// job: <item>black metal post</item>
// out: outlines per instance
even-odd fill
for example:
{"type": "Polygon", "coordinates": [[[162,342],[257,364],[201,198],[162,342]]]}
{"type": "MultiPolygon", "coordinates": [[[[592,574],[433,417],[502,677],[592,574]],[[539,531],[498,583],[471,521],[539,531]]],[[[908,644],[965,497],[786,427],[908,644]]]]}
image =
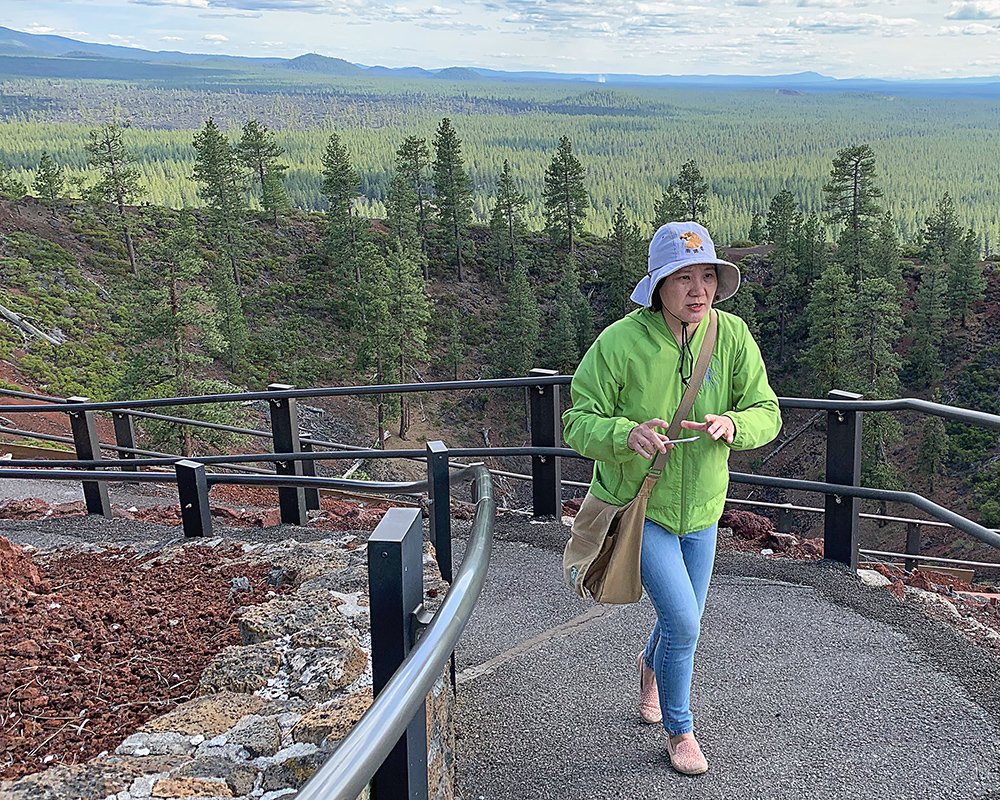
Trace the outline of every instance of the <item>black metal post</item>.
{"type": "MultiPolygon", "coordinates": [[[[115,432],[116,444],[120,447],[136,449],[135,436],[132,416],[122,411],[113,411],[112,416],[115,432]]],[[[131,452],[119,452],[117,458],[124,460],[136,459],[136,454],[131,452]]],[[[122,466],[120,471],[131,471],[136,472],[140,471],[139,467],[129,466],[122,466]]]]}
{"type": "Polygon", "coordinates": [[[182,520],[185,537],[203,537],[213,532],[205,465],[191,460],[179,460],[175,465],[182,520]]]}
{"type": "MultiPolygon", "coordinates": [[[[862,411],[828,411],[827,431],[826,482],[851,486],[860,486],[862,419],[862,411]]],[[[859,499],[841,496],[827,495],[825,499],[825,526],[824,535],[825,557],[857,569],[858,545],[859,499]]],[[[827,396],[832,400],[862,400],[862,395],[833,389],[827,396]]]]}
{"type": "Polygon", "coordinates": [[[787,534],[791,532],[792,524],[792,511],[790,507],[779,507],[777,510],[777,532],[787,534]]]}
{"type": "MultiPolygon", "coordinates": [[[[919,523],[913,522],[907,522],[907,530],[905,552],[909,555],[920,556],[922,546],[921,539],[921,529],[919,523]]],[[[908,571],[914,570],[917,566],[917,559],[904,559],[904,568],[908,571]]]]}
{"type": "MultiPolygon", "coordinates": [[[[301,452],[300,445],[296,399],[278,396],[270,399],[269,403],[272,426],[274,453],[294,453],[301,452]]],[[[304,488],[299,487],[278,487],[281,522],[302,526],[307,520],[304,488]]],[[[302,476],[302,463],[293,457],[290,461],[276,462],[276,473],[280,475],[295,476],[302,476]]],[[[273,383],[268,385],[268,391],[280,392],[296,388],[291,385],[273,383]]]]}
{"type": "MultiPolygon", "coordinates": [[[[393,508],[387,512],[368,541],[369,590],[372,637],[373,691],[377,697],[414,645],[413,616],[422,603],[423,590],[421,517],[418,509],[393,508]]],[[[428,790],[427,763],[426,711],[423,703],[395,747],[373,778],[373,796],[379,800],[426,800],[428,790]]]]}
{"type": "Polygon", "coordinates": [[[450,583],[452,579],[452,549],[450,525],[450,492],[448,462],[448,448],[440,441],[433,441],[426,444],[427,456],[429,523],[429,537],[435,549],[439,569],[444,580],[450,583]]]}
{"type": "MultiPolygon", "coordinates": [[[[304,491],[306,506],[307,510],[318,510],[321,508],[319,490],[315,488],[306,488],[304,491]]],[[[316,477],[316,462],[312,460],[301,461],[303,475],[312,477],[316,477]]],[[[313,444],[301,441],[303,439],[311,438],[311,433],[307,431],[300,431],[299,435],[301,447],[302,452],[313,452],[313,444]]]]}
{"type": "MultiPolygon", "coordinates": [[[[531,447],[561,447],[560,406],[560,387],[552,384],[531,387],[531,447]]],[[[533,515],[537,518],[560,518],[562,511],[561,482],[561,458],[550,456],[532,456],[532,467],[533,515]]],[[[557,375],[556,371],[535,368],[528,373],[532,377],[539,377],[557,375]]]]}
{"type": "MultiPolygon", "coordinates": [[[[77,459],[82,460],[102,460],[99,438],[97,432],[94,411],[76,411],[68,410],[77,459]]],[[[112,515],[107,486],[104,482],[92,481],[82,481],[82,487],[88,514],[99,514],[110,518],[112,515]]],[[[89,398],[75,396],[67,399],[67,403],[87,403],[89,398]]]]}

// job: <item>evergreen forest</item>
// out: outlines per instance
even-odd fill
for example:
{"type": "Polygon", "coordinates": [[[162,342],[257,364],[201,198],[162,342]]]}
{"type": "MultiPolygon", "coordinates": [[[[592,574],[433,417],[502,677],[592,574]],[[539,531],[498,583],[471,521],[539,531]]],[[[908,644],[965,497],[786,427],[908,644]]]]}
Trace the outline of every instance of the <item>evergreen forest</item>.
{"type": "MultiPolygon", "coordinates": [[[[523,375],[535,366],[571,373],[599,331],[634,308],[627,296],[645,271],[648,237],[663,222],[695,219],[706,225],[744,273],[744,289],[721,307],[742,317],[759,341],[779,395],[821,396],[834,387],[875,399],[912,395],[1000,414],[1000,343],[992,253],[998,243],[995,106],[991,101],[652,89],[578,90],[562,85],[383,83],[369,77],[258,90],[137,87],[95,82],[9,80],[0,85],[0,195],[4,217],[0,253],[0,304],[43,334],[13,324],[0,327],[0,355],[49,392],[97,399],[177,396],[268,384],[365,384],[523,375]]],[[[984,525],[1000,526],[1000,475],[995,434],[927,418],[911,431],[890,414],[865,418],[864,485],[934,491],[946,485],[984,525]]],[[[384,397],[372,401],[379,430],[407,439],[424,400],[384,397]]],[[[483,419],[486,397],[473,393],[436,407],[441,426],[483,419]]],[[[144,432],[150,443],[189,454],[227,445],[198,433],[176,442],[151,423],[144,432]]],[[[497,431],[523,430],[523,397],[506,397],[497,431]]],[[[185,412],[239,423],[243,409],[195,407],[185,412]]]]}

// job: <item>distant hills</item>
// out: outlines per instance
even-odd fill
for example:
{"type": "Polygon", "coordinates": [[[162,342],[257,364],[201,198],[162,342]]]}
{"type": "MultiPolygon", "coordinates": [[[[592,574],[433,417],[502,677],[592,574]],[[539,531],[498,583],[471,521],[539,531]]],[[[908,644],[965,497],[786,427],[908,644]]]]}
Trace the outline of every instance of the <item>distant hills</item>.
{"type": "Polygon", "coordinates": [[[236,69],[274,68],[309,74],[343,77],[373,76],[461,81],[555,81],[640,86],[669,86],[740,90],[745,89],[765,89],[787,94],[858,91],[884,94],[938,97],[983,97],[1000,98],[1000,77],[954,78],[931,80],[887,80],[863,78],[837,79],[814,72],[764,76],[744,75],[657,75],[574,73],[527,71],[510,72],[483,68],[455,67],[428,69],[414,66],[399,68],[354,64],[343,59],[311,53],[292,58],[268,58],[146,50],[140,48],[90,43],[56,35],[27,33],[0,26],[0,76],[82,78],[135,78],[174,77],[180,74],[169,68],[196,64],[213,68],[236,69]],[[129,71],[109,65],[112,60],[131,62],[135,67],[129,71]],[[164,75],[152,65],[161,65],[168,70],[164,75]],[[101,62],[107,63],[107,74],[102,74],[101,62]]]}

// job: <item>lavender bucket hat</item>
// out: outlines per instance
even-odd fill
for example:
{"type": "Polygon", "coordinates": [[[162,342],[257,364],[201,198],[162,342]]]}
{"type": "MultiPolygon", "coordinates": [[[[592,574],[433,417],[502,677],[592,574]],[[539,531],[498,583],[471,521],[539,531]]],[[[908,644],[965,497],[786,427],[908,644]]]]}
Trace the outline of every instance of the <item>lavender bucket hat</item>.
{"type": "Polygon", "coordinates": [[[718,258],[710,235],[704,227],[694,222],[671,222],[660,227],[655,233],[649,246],[648,273],[638,284],[631,295],[631,301],[646,307],[651,306],[653,292],[660,281],[678,270],[690,265],[712,264],[717,266],[718,286],[715,302],[731,298],[740,286],[740,271],[734,264],[718,258]]]}

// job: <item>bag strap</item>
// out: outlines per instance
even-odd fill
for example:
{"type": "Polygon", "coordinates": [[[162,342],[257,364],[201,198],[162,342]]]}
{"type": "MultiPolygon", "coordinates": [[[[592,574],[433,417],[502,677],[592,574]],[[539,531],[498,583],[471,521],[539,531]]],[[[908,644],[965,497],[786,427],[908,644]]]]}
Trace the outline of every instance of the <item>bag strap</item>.
{"type": "MultiPolygon", "coordinates": [[[[717,335],[717,313],[713,308],[710,315],[708,328],[689,382],[667,431],[668,438],[673,439],[677,438],[681,428],[681,423],[689,414],[707,371],[713,353],[717,335]]],[[[658,454],[649,473],[655,480],[659,477],[671,451],[658,454]]]]}

